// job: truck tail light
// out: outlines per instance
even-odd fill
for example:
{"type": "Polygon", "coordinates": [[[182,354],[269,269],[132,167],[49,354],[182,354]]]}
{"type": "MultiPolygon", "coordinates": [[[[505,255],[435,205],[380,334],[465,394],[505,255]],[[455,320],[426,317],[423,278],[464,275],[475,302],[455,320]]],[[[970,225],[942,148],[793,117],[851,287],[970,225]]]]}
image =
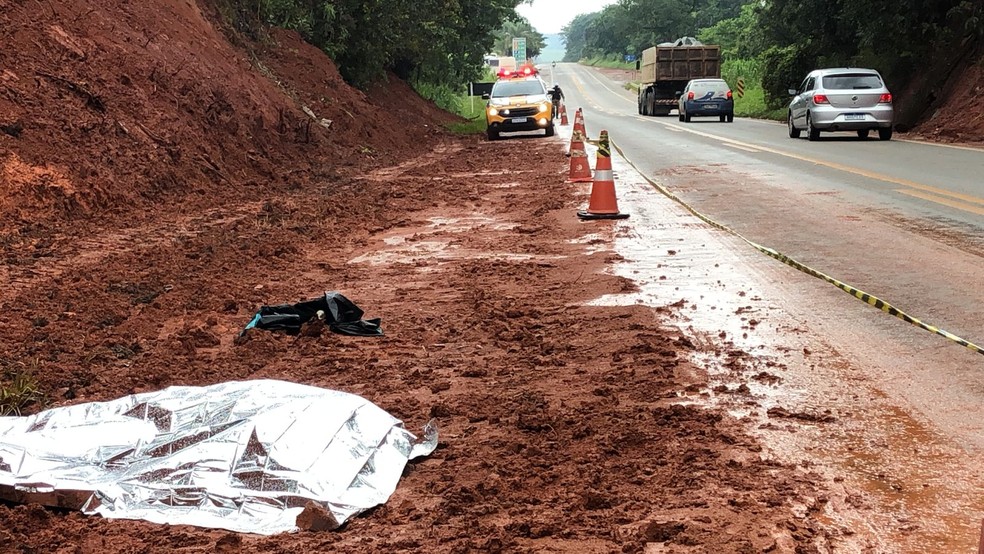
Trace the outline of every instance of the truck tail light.
{"type": "Polygon", "coordinates": [[[829,104],[829,101],[826,95],[822,94],[815,94],[813,97],[813,103],[816,104],[829,104]]]}
{"type": "Polygon", "coordinates": [[[890,93],[885,93],[880,95],[879,103],[892,103],[892,94],[890,93]]]}
{"type": "Polygon", "coordinates": [[[693,91],[689,91],[688,94],[687,99],[689,100],[693,100],[695,97],[695,95],[693,91]]]}

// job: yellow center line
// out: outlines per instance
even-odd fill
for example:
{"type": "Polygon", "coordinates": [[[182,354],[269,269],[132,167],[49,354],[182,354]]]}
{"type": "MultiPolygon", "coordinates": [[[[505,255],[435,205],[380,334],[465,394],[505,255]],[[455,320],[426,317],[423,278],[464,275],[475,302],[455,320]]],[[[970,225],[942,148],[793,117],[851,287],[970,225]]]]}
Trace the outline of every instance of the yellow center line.
{"type": "Polygon", "coordinates": [[[745,151],[750,152],[757,153],[762,151],[760,149],[747,147],[741,145],[725,143],[725,145],[734,148],[745,151]]]}
{"type": "Polygon", "coordinates": [[[951,199],[913,190],[900,189],[896,189],[895,192],[907,195],[937,203],[955,208],[977,214],[984,215],[984,208],[966,204],[952,200],[951,199]]]}

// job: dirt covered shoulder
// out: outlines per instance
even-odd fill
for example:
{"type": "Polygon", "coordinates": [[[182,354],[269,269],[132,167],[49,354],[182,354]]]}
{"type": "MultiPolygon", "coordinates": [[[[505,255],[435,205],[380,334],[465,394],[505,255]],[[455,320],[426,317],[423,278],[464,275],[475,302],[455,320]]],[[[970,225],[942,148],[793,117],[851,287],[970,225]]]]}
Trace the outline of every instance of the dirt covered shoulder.
{"type": "MultiPolygon", "coordinates": [[[[25,247],[17,286],[2,291],[5,366],[29,363],[56,405],[111,398],[174,384],[204,384],[240,379],[277,378],[361,394],[402,419],[415,431],[435,417],[442,432],[437,452],[411,465],[390,502],[331,533],[300,533],[267,538],[53,512],[37,506],[0,506],[0,546],[45,551],[117,552],[181,550],[186,552],[389,551],[640,551],[648,543],[665,543],[707,552],[791,551],[828,541],[815,517],[825,504],[810,474],[774,461],[725,414],[680,402],[683,395],[707,387],[703,376],[687,359],[698,347],[671,326],[675,308],[590,307],[585,302],[602,294],[633,290],[632,284],[601,272],[616,257],[602,247],[611,239],[611,227],[580,225],[572,215],[584,199],[583,190],[563,183],[563,145],[548,139],[496,142],[470,138],[449,141],[400,165],[298,188],[260,203],[223,203],[204,213],[162,212],[154,224],[84,236],[63,251],[35,259],[25,247]],[[253,331],[244,342],[234,338],[258,306],[313,297],[326,289],[339,289],[383,323],[384,338],[359,338],[330,334],[296,337],[253,331]],[[508,173],[490,169],[488,160],[508,156],[519,145],[527,151],[508,173]]],[[[725,346],[709,355],[741,356],[725,346]]]]}
{"type": "Polygon", "coordinates": [[[589,306],[594,297],[632,291],[633,284],[603,272],[619,258],[608,249],[614,227],[580,224],[573,215],[586,199],[584,186],[565,184],[564,144],[554,138],[496,142],[449,136],[441,127],[449,118],[395,79],[366,95],[345,86],[329,60],[291,33],[278,32],[261,41],[228,40],[210,7],[193,3],[0,1],[0,243],[4,286],[0,291],[0,365],[3,375],[32,374],[42,397],[24,410],[104,400],[165,387],[265,378],[281,379],[360,394],[402,419],[414,432],[435,417],[442,437],[437,452],[410,465],[388,504],[352,520],[340,531],[263,537],[196,528],[104,519],[30,505],[0,504],[0,552],[437,552],[496,551],[641,552],[648,543],[681,552],[819,552],[835,540],[818,519],[826,501],[817,476],[774,460],[725,413],[680,402],[706,388],[705,375],[688,361],[693,353],[736,360],[745,355],[728,344],[698,346],[673,326],[676,308],[589,306]],[[337,289],[382,323],[386,336],[365,339],[318,332],[297,337],[259,331],[235,339],[259,306],[312,298],[337,289]]]}

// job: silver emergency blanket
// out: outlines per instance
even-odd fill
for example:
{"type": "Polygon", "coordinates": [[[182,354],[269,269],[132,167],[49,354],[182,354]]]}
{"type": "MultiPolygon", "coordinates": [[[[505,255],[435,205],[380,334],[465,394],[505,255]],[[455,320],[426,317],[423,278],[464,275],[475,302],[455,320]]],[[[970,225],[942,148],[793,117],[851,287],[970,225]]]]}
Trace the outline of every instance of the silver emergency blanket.
{"type": "Polygon", "coordinates": [[[352,516],[386,501],[393,492],[408,460],[431,453],[437,445],[437,431],[432,421],[425,428],[421,441],[403,427],[402,422],[360,396],[272,379],[226,383],[205,387],[171,387],[158,392],[137,394],[113,401],[56,408],[32,416],[0,418],[0,496],[7,500],[59,505],[110,518],[140,519],[160,523],[193,525],[268,535],[297,529],[295,519],[310,500],[326,508],[339,526],[352,516]]]}

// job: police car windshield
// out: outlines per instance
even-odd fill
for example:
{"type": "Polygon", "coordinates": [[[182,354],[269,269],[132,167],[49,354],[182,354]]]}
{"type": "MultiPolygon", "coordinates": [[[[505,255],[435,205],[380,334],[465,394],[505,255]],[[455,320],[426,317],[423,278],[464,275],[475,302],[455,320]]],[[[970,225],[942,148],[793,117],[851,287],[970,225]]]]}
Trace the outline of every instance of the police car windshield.
{"type": "Polygon", "coordinates": [[[533,80],[526,81],[500,81],[495,84],[490,97],[497,98],[519,96],[541,95],[545,94],[543,86],[539,81],[533,80]]]}

